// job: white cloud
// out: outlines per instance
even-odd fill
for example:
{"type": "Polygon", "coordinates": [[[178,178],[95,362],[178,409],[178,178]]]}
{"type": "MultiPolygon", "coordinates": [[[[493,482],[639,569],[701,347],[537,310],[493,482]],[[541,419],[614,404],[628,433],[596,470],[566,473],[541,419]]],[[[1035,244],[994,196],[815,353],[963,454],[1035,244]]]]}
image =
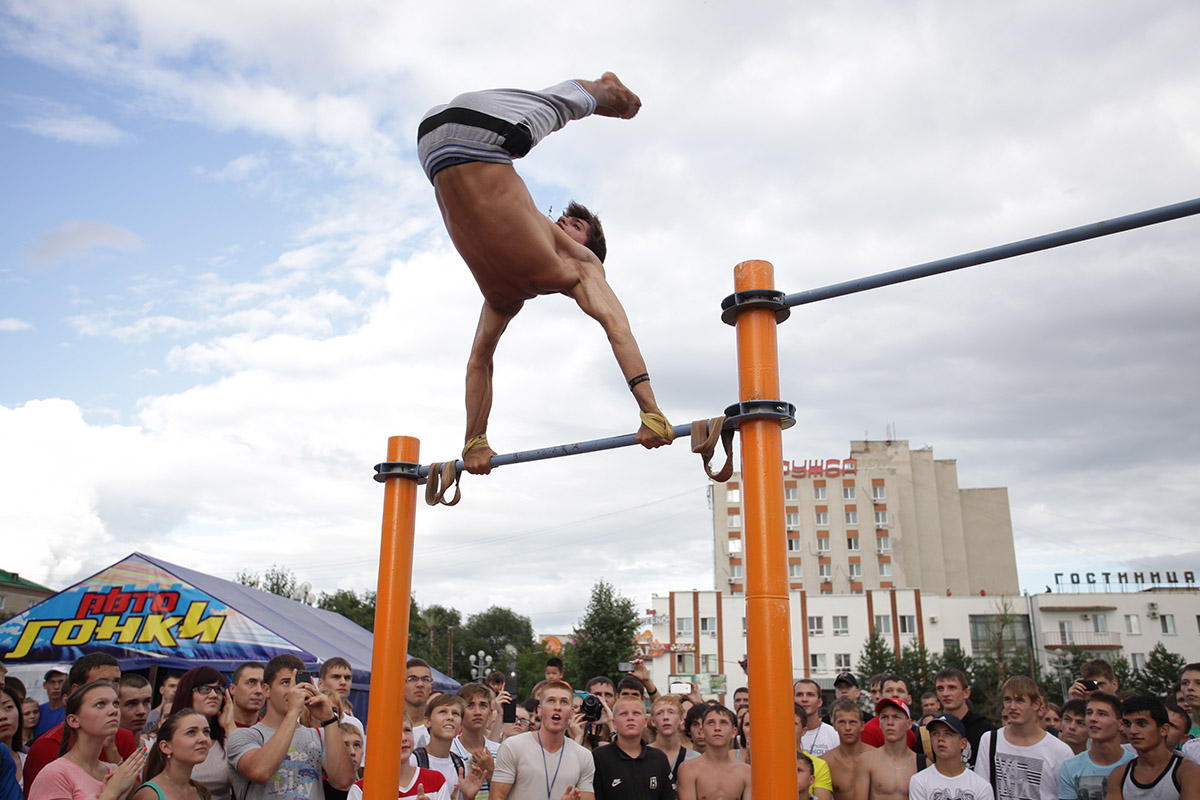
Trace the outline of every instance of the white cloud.
{"type": "Polygon", "coordinates": [[[0,318],[0,332],[13,332],[20,331],[31,330],[35,327],[29,322],[18,318],[9,317],[7,318],[0,318]]]}
{"type": "Polygon", "coordinates": [[[33,262],[39,266],[50,266],[60,262],[92,255],[105,250],[127,252],[139,249],[144,245],[141,238],[124,228],[108,223],[92,220],[70,220],[43,234],[32,247],[29,254],[33,262]]]}

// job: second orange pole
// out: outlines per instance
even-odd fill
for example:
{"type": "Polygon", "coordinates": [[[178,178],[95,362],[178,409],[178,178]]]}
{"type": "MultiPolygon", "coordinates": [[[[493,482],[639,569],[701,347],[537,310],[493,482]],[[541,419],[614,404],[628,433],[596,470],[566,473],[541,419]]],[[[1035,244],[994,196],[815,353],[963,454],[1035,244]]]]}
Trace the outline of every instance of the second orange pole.
{"type": "MultiPolygon", "coordinates": [[[[782,462],[782,422],[766,419],[745,422],[740,425],[746,574],[746,597],[749,683],[753,709],[752,776],[754,795],[766,798],[794,798],[798,796],[793,705],[791,648],[782,462]]],[[[741,311],[736,320],[740,401],[779,400],[780,388],[775,312],[766,308],[741,311]]],[[[767,261],[745,261],[735,267],[735,290],[774,289],[773,266],[767,261]]]]}

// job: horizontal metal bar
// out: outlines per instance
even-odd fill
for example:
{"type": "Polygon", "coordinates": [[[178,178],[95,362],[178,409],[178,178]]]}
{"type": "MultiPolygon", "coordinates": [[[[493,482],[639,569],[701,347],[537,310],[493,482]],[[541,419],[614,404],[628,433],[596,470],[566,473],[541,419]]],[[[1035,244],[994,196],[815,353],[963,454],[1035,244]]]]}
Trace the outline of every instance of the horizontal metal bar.
{"type": "MultiPolygon", "coordinates": [[[[636,433],[621,435],[506,454],[500,454],[491,458],[490,463],[493,468],[509,465],[622,448],[637,444],[636,433]]],[[[691,437],[691,424],[673,425],[673,430],[676,438],[691,437]]],[[[423,478],[429,475],[429,465],[422,465],[418,471],[418,475],[423,478]]],[[[458,460],[455,465],[457,471],[462,472],[465,462],[458,460]]]]}
{"type": "Polygon", "coordinates": [[[788,295],[784,299],[785,305],[792,307],[860,292],[1048,249],[1185,217],[1200,213],[1200,198],[1195,199],[994,247],[788,295]]]}

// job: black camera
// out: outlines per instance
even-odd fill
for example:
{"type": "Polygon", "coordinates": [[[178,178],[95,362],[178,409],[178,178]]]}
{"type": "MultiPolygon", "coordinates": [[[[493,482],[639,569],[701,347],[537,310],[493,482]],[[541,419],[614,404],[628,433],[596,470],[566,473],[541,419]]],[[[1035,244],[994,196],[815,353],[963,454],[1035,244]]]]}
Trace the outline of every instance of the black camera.
{"type": "Polygon", "coordinates": [[[587,694],[581,701],[580,711],[585,722],[596,722],[601,719],[603,711],[603,706],[599,697],[594,694],[587,694]]]}

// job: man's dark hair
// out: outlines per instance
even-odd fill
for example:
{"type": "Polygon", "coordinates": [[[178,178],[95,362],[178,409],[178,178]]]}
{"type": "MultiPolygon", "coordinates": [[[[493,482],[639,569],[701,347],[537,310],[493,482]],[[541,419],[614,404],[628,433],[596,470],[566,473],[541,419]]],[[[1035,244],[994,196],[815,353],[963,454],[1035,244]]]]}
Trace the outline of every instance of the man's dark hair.
{"type": "MultiPolygon", "coordinates": [[[[1068,714],[1081,719],[1086,718],[1086,710],[1087,700],[1081,699],[1072,699],[1063,704],[1060,712],[1060,716],[1068,714]]],[[[1118,716],[1121,714],[1118,706],[1118,716]]]]}
{"type": "Polygon", "coordinates": [[[1112,694],[1097,691],[1090,693],[1085,704],[1098,703],[1107,705],[1113,710],[1114,716],[1119,719],[1122,715],[1122,701],[1112,694]]]}
{"type": "Polygon", "coordinates": [[[424,667],[432,670],[428,662],[420,658],[412,657],[406,663],[406,670],[415,667],[424,667]]]}
{"type": "Polygon", "coordinates": [[[85,655],[76,660],[71,667],[67,681],[67,689],[88,683],[88,674],[93,670],[104,667],[120,667],[119,663],[116,658],[106,653],[94,652],[85,655]]]}
{"type": "Polygon", "coordinates": [[[251,669],[259,669],[265,671],[265,665],[260,662],[254,661],[247,661],[238,666],[233,673],[232,678],[232,683],[236,685],[240,682],[241,678],[246,670],[251,669]]]}
{"type": "Polygon", "coordinates": [[[24,683],[20,679],[15,676],[10,675],[6,675],[4,681],[4,686],[9,689],[18,696],[19,699],[22,703],[28,695],[27,689],[24,683]]]}
{"type": "Polygon", "coordinates": [[[264,670],[264,683],[270,686],[278,673],[284,670],[293,670],[298,672],[306,669],[302,660],[296,656],[291,654],[282,654],[271,659],[267,664],[264,670]]]}
{"type": "Polygon", "coordinates": [[[1085,663],[1081,669],[1081,677],[1087,679],[1104,678],[1111,682],[1115,681],[1115,674],[1111,665],[1105,659],[1094,659],[1085,663]]]}
{"type": "Polygon", "coordinates": [[[614,688],[615,693],[615,686],[610,678],[603,676],[598,676],[589,680],[586,685],[586,689],[588,692],[592,692],[593,687],[598,685],[605,684],[614,688]]]}
{"type": "Polygon", "coordinates": [[[640,696],[644,699],[646,695],[646,691],[642,682],[637,678],[631,675],[624,675],[617,684],[617,694],[625,690],[633,690],[638,692],[640,696]]]}
{"type": "Polygon", "coordinates": [[[555,656],[551,656],[546,662],[544,666],[547,668],[556,668],[561,671],[564,671],[564,663],[562,658],[555,656]]]}
{"type": "Polygon", "coordinates": [[[119,688],[139,689],[147,687],[151,684],[146,677],[136,673],[129,673],[123,675],[119,683],[119,688]]]}
{"type": "Polygon", "coordinates": [[[604,232],[599,218],[584,206],[572,200],[564,213],[565,216],[578,219],[588,224],[588,234],[585,246],[595,254],[602,264],[606,257],[607,249],[604,232]]]}
{"type": "Polygon", "coordinates": [[[880,684],[881,689],[885,684],[898,682],[902,684],[906,693],[911,697],[911,690],[908,682],[903,676],[893,673],[891,674],[886,674],[882,676],[880,684]]]}
{"type": "Polygon", "coordinates": [[[1182,674],[1191,671],[1200,672],[1200,662],[1194,662],[1186,665],[1183,669],[1180,674],[1182,674]]]}
{"type": "Polygon", "coordinates": [[[684,721],[684,731],[689,733],[693,725],[701,722],[706,711],[710,706],[704,703],[691,706],[686,713],[684,721]]]}
{"type": "Polygon", "coordinates": [[[730,709],[720,704],[702,705],[701,723],[709,717],[715,714],[727,716],[734,728],[736,729],[738,722],[736,714],[730,709]]]}
{"type": "Polygon", "coordinates": [[[335,656],[322,663],[319,672],[320,679],[324,680],[329,670],[338,667],[349,669],[353,671],[352,666],[348,660],[339,656],[335,656]]]}
{"type": "Polygon", "coordinates": [[[744,693],[748,695],[749,693],[749,688],[745,686],[740,687],[734,691],[735,698],[739,694],[744,693]]]}
{"type": "Polygon", "coordinates": [[[495,683],[506,683],[507,676],[502,672],[498,670],[492,670],[486,677],[485,681],[488,685],[495,683]]]}
{"type": "Polygon", "coordinates": [[[794,716],[799,719],[802,727],[806,727],[808,720],[808,712],[798,703],[794,703],[794,716]]]}
{"type": "Polygon", "coordinates": [[[520,704],[521,706],[532,715],[536,714],[538,712],[539,702],[536,697],[530,697],[520,704]]]}
{"type": "Polygon", "coordinates": [[[955,668],[949,667],[939,670],[936,674],[934,680],[935,684],[939,681],[952,679],[958,681],[963,689],[969,689],[969,682],[965,673],[955,668]]]}
{"type": "Polygon", "coordinates": [[[1124,716],[1140,712],[1147,712],[1156,725],[1160,726],[1169,724],[1169,717],[1166,709],[1162,702],[1156,698],[1144,695],[1136,695],[1121,703],[1121,711],[1124,716]]]}

